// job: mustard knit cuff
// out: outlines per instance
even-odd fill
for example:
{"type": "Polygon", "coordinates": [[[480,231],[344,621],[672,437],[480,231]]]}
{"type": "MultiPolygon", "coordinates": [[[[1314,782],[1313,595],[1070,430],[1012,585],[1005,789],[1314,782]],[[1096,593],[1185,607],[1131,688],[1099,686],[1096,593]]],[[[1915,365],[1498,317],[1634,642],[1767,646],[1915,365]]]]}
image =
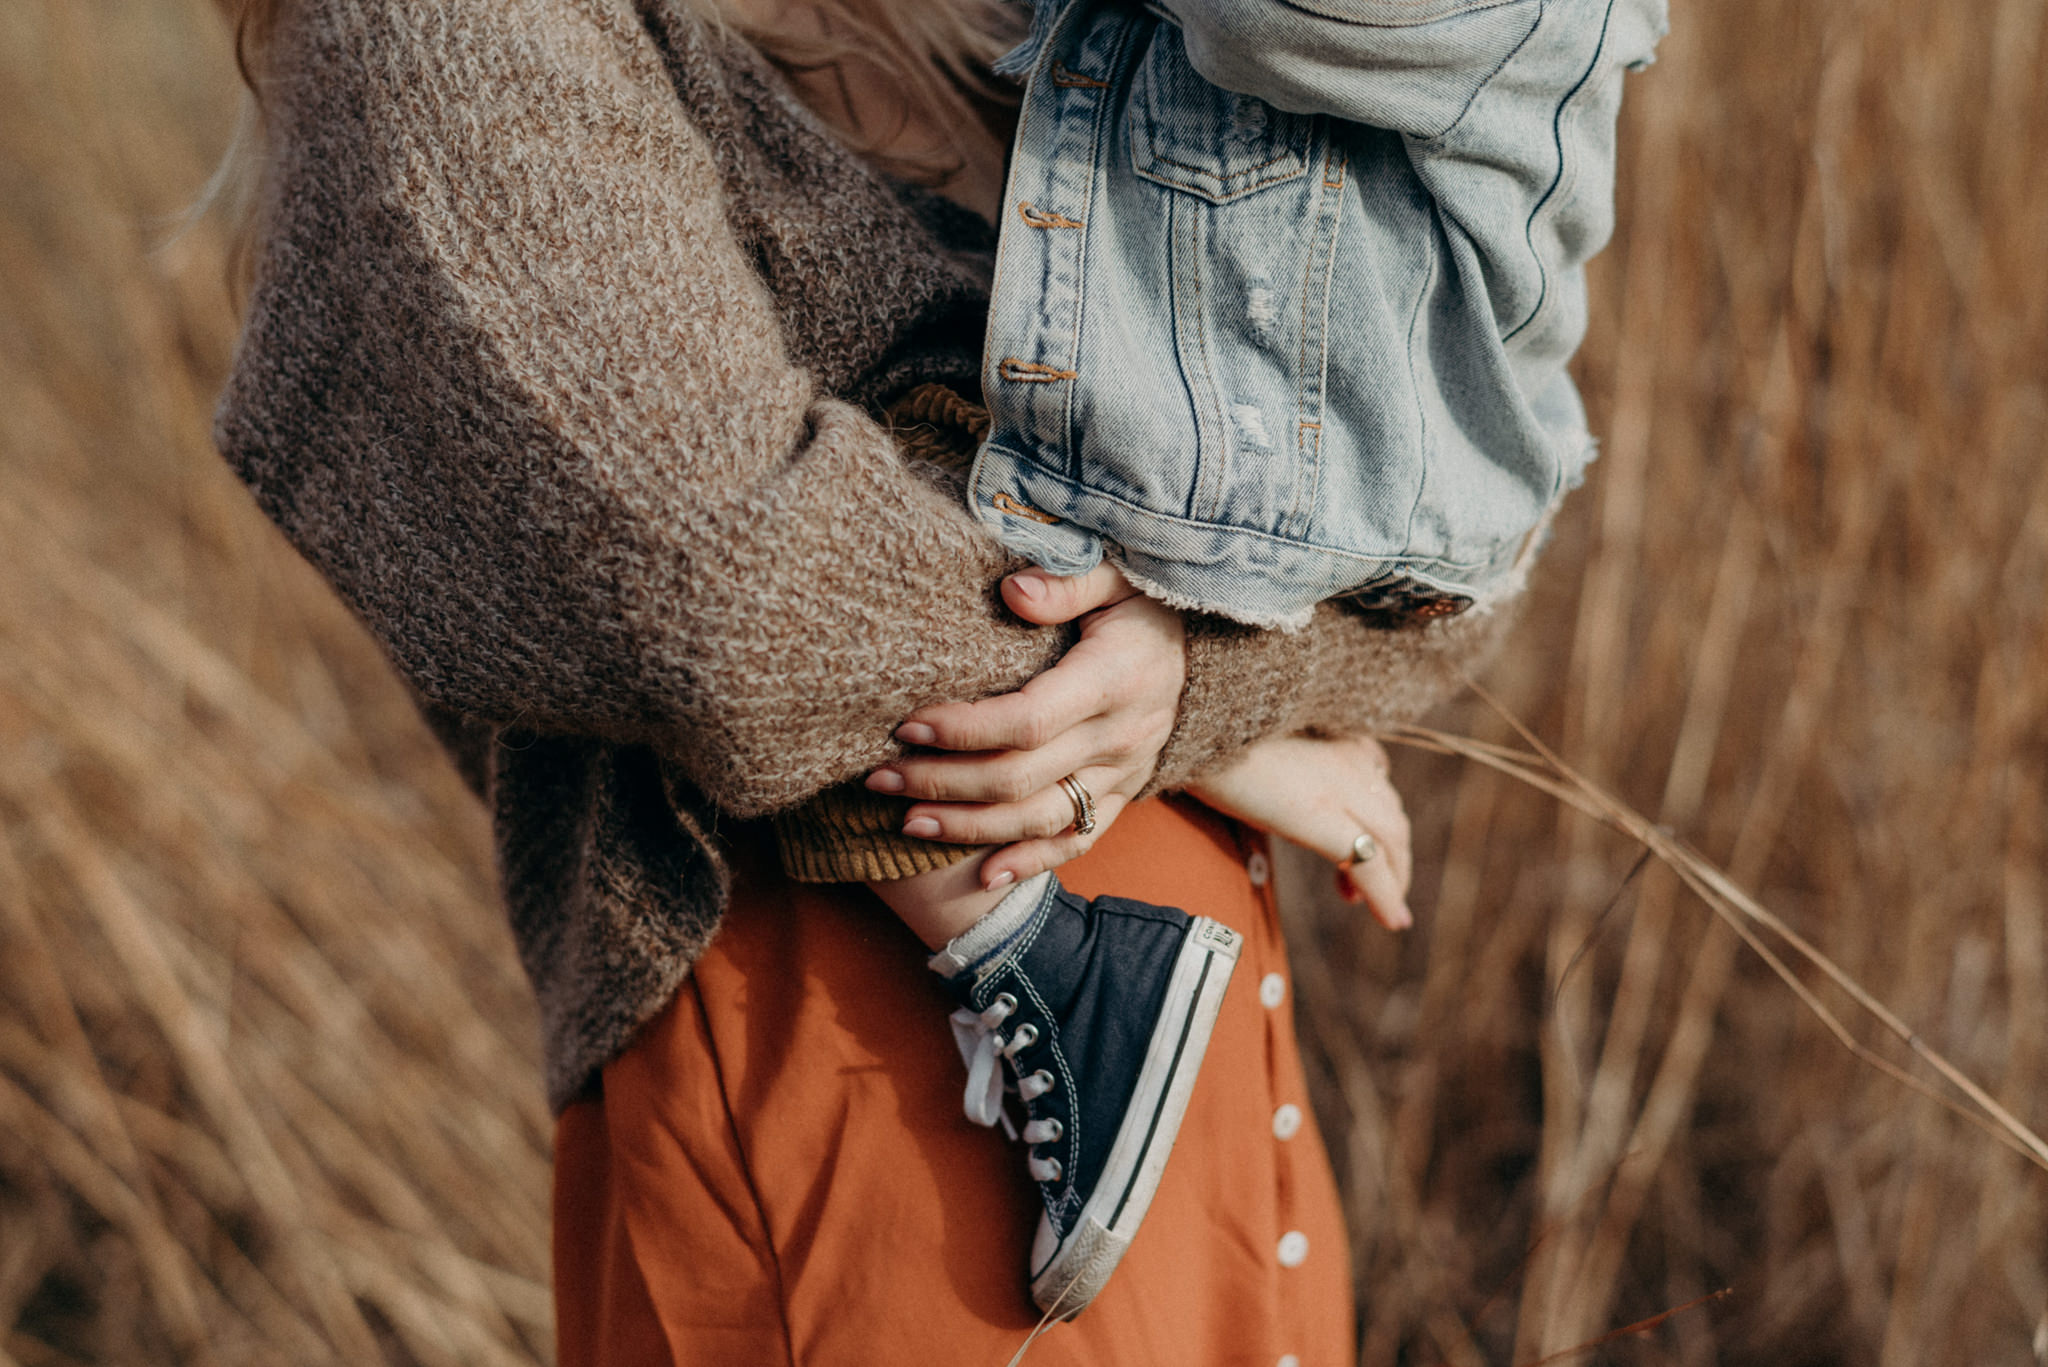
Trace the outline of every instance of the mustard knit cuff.
{"type": "Polygon", "coordinates": [[[941,384],[921,384],[889,405],[883,419],[905,453],[965,477],[980,445],[990,431],[991,419],[987,409],[941,384]]]}
{"type": "Polygon", "coordinates": [[[941,843],[904,836],[899,829],[907,800],[873,793],[855,784],[827,790],[800,807],[773,817],[783,870],[794,881],[814,883],[895,881],[949,866],[981,852],[984,847],[941,843]]]}

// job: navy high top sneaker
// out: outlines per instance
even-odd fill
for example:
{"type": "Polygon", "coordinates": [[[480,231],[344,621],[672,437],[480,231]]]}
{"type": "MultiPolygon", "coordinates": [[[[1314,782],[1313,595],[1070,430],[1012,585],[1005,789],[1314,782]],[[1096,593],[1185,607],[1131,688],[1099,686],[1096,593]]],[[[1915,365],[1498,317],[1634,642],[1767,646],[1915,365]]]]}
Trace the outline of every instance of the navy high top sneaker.
{"type": "Polygon", "coordinates": [[[998,1060],[1005,1062],[1028,1119],[1021,1133],[1045,1207],[1028,1264],[1033,1298],[1041,1309],[1070,1320],[1102,1289],[1142,1222],[1171,1152],[1243,942],[1240,934],[1209,918],[1117,897],[1082,900],[1048,876],[1036,914],[1024,929],[984,962],[946,981],[962,1007],[952,1017],[969,1061],[968,1115],[986,1125],[998,1120],[1003,1086],[998,1060]]]}

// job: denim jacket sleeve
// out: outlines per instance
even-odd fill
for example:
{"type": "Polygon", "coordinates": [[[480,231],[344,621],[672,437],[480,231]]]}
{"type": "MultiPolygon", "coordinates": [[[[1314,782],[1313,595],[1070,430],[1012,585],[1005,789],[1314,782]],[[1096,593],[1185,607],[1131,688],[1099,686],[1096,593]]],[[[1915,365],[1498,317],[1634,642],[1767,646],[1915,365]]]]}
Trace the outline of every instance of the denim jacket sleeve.
{"type": "Polygon", "coordinates": [[[1191,66],[1214,84],[1296,113],[1318,113],[1401,133],[1419,179],[1480,258],[1499,330],[1513,349],[1574,347],[1583,327],[1584,301],[1575,273],[1611,233],[1615,126],[1624,72],[1647,65],[1668,26],[1665,0],[1170,0],[1163,8],[1181,25],[1191,66]]]}

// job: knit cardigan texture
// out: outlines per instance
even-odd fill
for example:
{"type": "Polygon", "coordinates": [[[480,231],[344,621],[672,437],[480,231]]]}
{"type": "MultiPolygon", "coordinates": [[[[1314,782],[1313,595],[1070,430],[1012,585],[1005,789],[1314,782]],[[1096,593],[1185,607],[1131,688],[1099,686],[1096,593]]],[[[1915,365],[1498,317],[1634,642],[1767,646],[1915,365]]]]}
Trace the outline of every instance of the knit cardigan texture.
{"type": "MultiPolygon", "coordinates": [[[[992,231],[972,214],[880,176],[822,126],[751,47],[702,23],[683,0],[297,0],[275,34],[263,87],[270,145],[248,318],[216,427],[220,448],[268,513],[373,631],[489,805],[514,938],[538,997],[550,1103],[564,1106],[666,1005],[718,926],[730,879],[725,850],[739,823],[784,811],[901,753],[891,729],[920,705],[1011,691],[1056,660],[1072,636],[1008,617],[995,586],[1016,564],[964,511],[956,479],[899,444],[877,417],[890,399],[930,382],[977,394],[992,231]]],[[[1200,617],[1189,621],[1186,691],[1153,788],[1175,788],[1254,739],[1277,732],[1357,730],[1419,713],[1501,628],[1498,612],[1392,632],[1326,604],[1301,633],[1263,633],[1200,617]]]]}

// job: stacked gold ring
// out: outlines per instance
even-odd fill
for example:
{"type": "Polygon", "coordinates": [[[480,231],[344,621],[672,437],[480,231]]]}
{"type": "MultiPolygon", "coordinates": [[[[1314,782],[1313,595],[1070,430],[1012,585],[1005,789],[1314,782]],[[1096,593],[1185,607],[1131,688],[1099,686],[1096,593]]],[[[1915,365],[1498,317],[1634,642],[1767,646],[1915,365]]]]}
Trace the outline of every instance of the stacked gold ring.
{"type": "Polygon", "coordinates": [[[1074,816],[1072,827],[1075,834],[1083,836],[1089,835],[1096,829],[1097,821],[1095,805],[1092,796],[1073,774],[1058,780],[1059,785],[1068,797],[1073,806],[1074,816]]]}

